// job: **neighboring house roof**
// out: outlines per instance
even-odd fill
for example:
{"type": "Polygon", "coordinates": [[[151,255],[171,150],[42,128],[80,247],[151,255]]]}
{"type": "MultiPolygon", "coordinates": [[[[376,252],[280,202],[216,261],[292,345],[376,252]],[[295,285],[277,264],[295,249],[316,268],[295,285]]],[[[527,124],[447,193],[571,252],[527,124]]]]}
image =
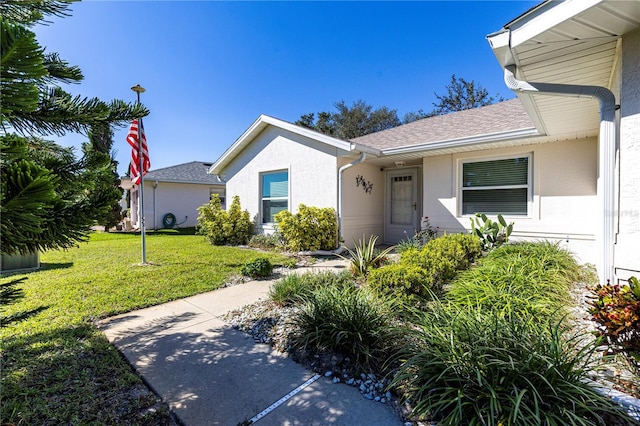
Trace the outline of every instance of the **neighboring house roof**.
{"type": "Polygon", "coordinates": [[[208,170],[212,163],[194,161],[191,162],[163,168],[151,170],[144,176],[144,181],[151,181],[200,184],[221,185],[225,185],[217,176],[208,174],[208,170]]]}
{"type": "Polygon", "coordinates": [[[379,149],[385,153],[392,148],[404,148],[419,145],[426,145],[437,142],[467,139],[519,132],[524,132],[531,136],[531,132],[535,127],[525,110],[517,99],[513,99],[486,106],[423,119],[389,129],[355,138],[351,141],[379,149]]]}

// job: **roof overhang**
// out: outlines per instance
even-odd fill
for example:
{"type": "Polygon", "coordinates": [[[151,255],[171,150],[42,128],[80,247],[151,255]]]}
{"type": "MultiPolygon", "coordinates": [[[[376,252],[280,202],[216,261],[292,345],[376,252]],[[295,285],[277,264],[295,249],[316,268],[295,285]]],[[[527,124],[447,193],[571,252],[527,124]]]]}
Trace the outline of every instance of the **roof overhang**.
{"type": "Polygon", "coordinates": [[[296,125],[267,115],[261,115],[220,157],[209,169],[209,174],[221,174],[226,167],[248,146],[252,143],[254,139],[268,127],[271,126],[305,137],[338,149],[346,153],[360,153],[364,152],[374,156],[378,156],[382,153],[379,150],[363,145],[338,139],[301,126],[296,125]]]}
{"type": "MultiPolygon", "coordinates": [[[[490,149],[498,149],[519,146],[552,142],[559,139],[542,135],[534,128],[487,134],[465,138],[451,139],[402,147],[383,149],[380,156],[372,158],[367,158],[367,163],[383,167],[394,167],[399,160],[406,165],[421,165],[424,157],[453,154],[490,149]]],[[[572,136],[564,135],[563,139],[572,139],[572,136]]]]}
{"type": "MultiPolygon", "coordinates": [[[[623,35],[640,28],[640,2],[634,1],[587,0],[566,0],[562,1],[546,1],[505,25],[504,29],[486,36],[498,61],[503,68],[515,65],[517,78],[522,81],[607,87],[612,90],[616,62],[620,53],[620,40],[623,35]]],[[[593,135],[598,133],[599,119],[599,106],[597,101],[573,98],[561,98],[542,95],[517,94],[540,133],[551,135],[567,133],[571,131],[593,135]]]]}

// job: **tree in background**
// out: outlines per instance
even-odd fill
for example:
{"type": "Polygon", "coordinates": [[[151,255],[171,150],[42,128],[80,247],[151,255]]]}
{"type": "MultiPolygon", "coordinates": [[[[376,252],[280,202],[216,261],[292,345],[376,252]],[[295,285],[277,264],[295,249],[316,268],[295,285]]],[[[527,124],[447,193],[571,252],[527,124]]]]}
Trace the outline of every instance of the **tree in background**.
{"type": "Polygon", "coordinates": [[[89,196],[94,200],[96,205],[101,205],[98,201],[104,198],[109,203],[96,212],[95,221],[107,231],[121,221],[123,217],[120,201],[124,192],[120,185],[120,179],[117,169],[118,163],[115,159],[115,153],[112,149],[113,143],[113,131],[110,125],[93,125],[89,131],[89,143],[84,143],[82,149],[86,164],[86,180],[92,184],[88,191],[89,196]]]}
{"type": "Polygon", "coordinates": [[[406,113],[401,121],[398,117],[397,111],[384,106],[374,110],[372,106],[361,100],[355,101],[350,108],[344,101],[335,103],[336,112],[318,112],[316,121],[314,113],[304,114],[294,123],[334,137],[346,140],[398,126],[422,119],[492,104],[505,100],[497,94],[495,98],[489,95],[488,91],[474,81],[457,78],[453,73],[450,84],[446,86],[447,93],[443,95],[434,94],[439,102],[433,103],[434,109],[430,112],[426,112],[422,109],[406,113]]]}
{"type": "Polygon", "coordinates": [[[28,28],[50,16],[67,16],[71,0],[30,1],[6,0],[0,3],[0,81],[2,97],[0,113],[0,123],[3,133],[0,137],[0,230],[2,234],[1,252],[11,254],[70,247],[85,239],[91,227],[112,202],[113,195],[92,186],[89,177],[105,164],[93,150],[87,157],[76,159],[73,150],[42,139],[49,135],[63,136],[67,132],[87,133],[93,126],[103,129],[110,125],[125,125],[132,119],[148,115],[148,110],[140,105],[114,100],[108,103],[95,98],[74,97],[61,88],[59,84],[80,82],[83,78],[80,68],[68,64],[56,53],[47,53],[38,43],[34,33],[28,28]]]}
{"type": "Polygon", "coordinates": [[[395,127],[402,124],[397,115],[397,111],[384,107],[379,108],[374,110],[372,106],[361,100],[355,101],[350,108],[343,100],[334,104],[338,112],[319,112],[317,122],[314,113],[303,115],[294,123],[334,137],[347,140],[371,133],[395,127]]]}
{"type": "Polygon", "coordinates": [[[435,108],[427,117],[431,116],[442,115],[454,112],[475,108],[492,104],[497,101],[499,102],[505,100],[496,94],[497,99],[489,95],[487,90],[472,80],[468,81],[462,78],[457,78],[453,73],[450,84],[446,86],[447,94],[441,95],[434,93],[439,102],[433,104],[435,108]]]}

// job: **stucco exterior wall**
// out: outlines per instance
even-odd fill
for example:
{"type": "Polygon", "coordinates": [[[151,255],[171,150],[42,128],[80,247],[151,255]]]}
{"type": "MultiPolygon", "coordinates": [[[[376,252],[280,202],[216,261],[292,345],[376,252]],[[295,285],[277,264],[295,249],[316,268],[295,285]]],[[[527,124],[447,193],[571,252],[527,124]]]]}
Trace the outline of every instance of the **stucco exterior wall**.
{"type": "Polygon", "coordinates": [[[261,224],[260,199],[260,179],[261,173],[282,170],[289,170],[289,210],[293,213],[297,212],[299,204],[316,207],[331,207],[337,210],[337,168],[336,149],[301,136],[273,127],[268,127],[241,153],[223,173],[226,184],[228,206],[235,195],[239,195],[242,208],[247,210],[260,229],[268,233],[272,231],[272,227],[261,224]]]}
{"type": "Polygon", "coordinates": [[[597,224],[597,141],[593,139],[578,140],[457,154],[423,158],[423,215],[429,217],[432,226],[438,226],[441,232],[467,232],[470,228],[470,217],[461,215],[458,201],[460,161],[464,159],[490,159],[502,156],[532,154],[533,195],[528,217],[515,216],[511,217],[505,216],[506,220],[515,222],[513,236],[517,239],[547,239],[561,242],[583,262],[595,263],[597,254],[594,234],[597,224]]]}
{"type": "Polygon", "coordinates": [[[626,279],[630,275],[638,275],[640,271],[640,30],[624,36],[622,40],[622,52],[620,64],[619,102],[620,106],[620,146],[619,153],[620,157],[619,190],[619,229],[614,256],[614,264],[618,278],[626,279]]]}
{"type": "MultiPolygon", "coordinates": [[[[364,162],[346,169],[343,175],[343,198],[344,202],[343,213],[343,232],[344,244],[349,247],[353,247],[353,241],[357,241],[363,238],[368,239],[372,234],[379,237],[378,242],[382,243],[384,239],[384,219],[385,173],[377,166],[364,162]],[[358,176],[362,177],[356,180],[358,176]]],[[[340,166],[347,164],[350,160],[340,159],[340,166]]]]}
{"type": "Polygon", "coordinates": [[[209,202],[211,191],[224,193],[224,187],[217,185],[177,183],[158,182],[154,192],[155,182],[145,180],[144,193],[145,225],[147,229],[160,229],[164,228],[163,221],[164,214],[170,213],[174,214],[176,218],[176,225],[179,227],[191,227],[196,225],[198,213],[197,208],[209,202]]]}

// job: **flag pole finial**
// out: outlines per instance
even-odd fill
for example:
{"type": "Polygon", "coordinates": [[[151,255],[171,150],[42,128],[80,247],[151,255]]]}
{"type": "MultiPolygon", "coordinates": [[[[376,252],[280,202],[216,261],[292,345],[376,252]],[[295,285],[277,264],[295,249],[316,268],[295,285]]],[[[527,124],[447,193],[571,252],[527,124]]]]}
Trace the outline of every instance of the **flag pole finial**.
{"type": "Polygon", "coordinates": [[[147,90],[138,84],[135,84],[137,85],[131,87],[131,90],[139,94],[144,92],[147,90]]]}

